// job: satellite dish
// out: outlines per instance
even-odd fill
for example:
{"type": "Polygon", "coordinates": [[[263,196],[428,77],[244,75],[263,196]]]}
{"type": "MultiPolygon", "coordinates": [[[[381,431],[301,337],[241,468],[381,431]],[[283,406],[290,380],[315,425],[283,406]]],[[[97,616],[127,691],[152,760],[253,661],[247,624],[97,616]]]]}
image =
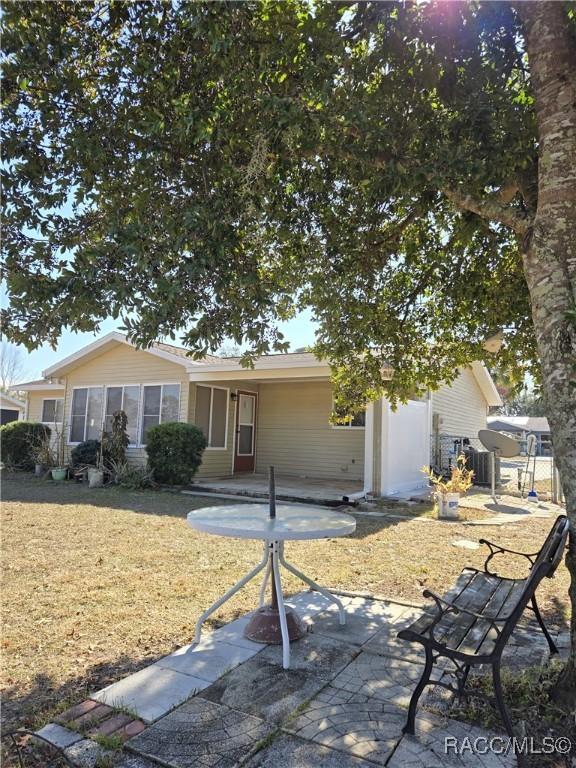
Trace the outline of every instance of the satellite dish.
{"type": "Polygon", "coordinates": [[[483,446],[489,451],[502,458],[511,458],[517,456],[521,450],[518,442],[512,438],[498,431],[486,429],[481,429],[478,433],[478,437],[483,446]]]}

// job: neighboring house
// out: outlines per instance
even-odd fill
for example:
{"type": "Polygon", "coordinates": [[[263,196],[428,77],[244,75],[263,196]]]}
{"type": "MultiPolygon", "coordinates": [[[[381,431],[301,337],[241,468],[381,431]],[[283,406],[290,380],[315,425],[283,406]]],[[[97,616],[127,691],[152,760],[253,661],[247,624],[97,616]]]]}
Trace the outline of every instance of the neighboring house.
{"type": "Polygon", "coordinates": [[[185,349],[160,342],[145,350],[138,350],[120,333],[112,332],[44,371],[45,379],[18,386],[28,392],[29,418],[59,426],[69,447],[89,438],[100,438],[103,425],[119,407],[127,413],[131,444],[128,455],[135,460],[145,461],[146,429],[163,421],[179,420],[198,424],[207,436],[208,444],[198,476],[202,479],[222,478],[238,473],[265,473],[271,464],[284,475],[348,482],[359,494],[390,495],[425,486],[426,482],[419,469],[429,462],[433,408],[444,414],[451,429],[452,417],[464,435],[486,424],[487,408],[502,402],[485,367],[476,363],[464,371],[455,384],[423,399],[410,401],[393,412],[385,398],[370,405],[347,425],[333,426],[328,422],[333,405],[329,366],[309,353],[278,354],[260,357],[252,370],[241,367],[238,359],[209,356],[199,362],[187,356],[185,349]]]}
{"type": "Polygon", "coordinates": [[[544,417],[518,416],[510,416],[496,415],[488,418],[488,425],[490,429],[503,432],[511,436],[520,442],[521,449],[521,453],[526,454],[526,442],[528,435],[533,434],[536,438],[536,456],[548,456],[552,455],[552,449],[551,434],[548,420],[544,417]]]}
{"type": "Polygon", "coordinates": [[[26,406],[26,403],[19,399],[0,391],[0,425],[4,425],[14,421],[22,420],[23,419],[26,406]]]}

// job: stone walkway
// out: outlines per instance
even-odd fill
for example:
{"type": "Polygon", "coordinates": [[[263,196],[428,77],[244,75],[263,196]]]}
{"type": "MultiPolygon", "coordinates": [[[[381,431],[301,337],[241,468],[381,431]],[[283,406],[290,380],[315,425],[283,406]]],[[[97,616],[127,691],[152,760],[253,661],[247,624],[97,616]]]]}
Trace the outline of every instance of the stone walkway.
{"type": "MultiPolygon", "coordinates": [[[[234,768],[366,768],[377,766],[392,768],[432,768],[448,766],[474,766],[498,768],[516,765],[513,756],[445,754],[445,737],[490,736],[477,728],[418,709],[416,737],[402,735],[410,696],[421,673],[423,658],[420,646],[398,641],[397,632],[416,618],[420,609],[395,602],[349,597],[343,598],[347,612],[347,626],[340,627],[334,606],[318,593],[303,592],[288,601],[309,623],[309,634],[291,646],[291,670],[281,668],[281,646],[263,646],[244,639],[243,631],[249,617],[243,617],[205,636],[199,647],[186,646],[146,668],[98,692],[60,718],[60,724],[49,724],[39,733],[64,748],[69,759],[82,768],[95,768],[99,764],[128,768],[234,768]],[[105,740],[93,741],[96,734],[119,734],[123,751],[111,753],[105,740]],[[90,722],[90,710],[118,728],[90,722]],[[82,719],[86,727],[69,728],[73,716],[82,719]]],[[[514,637],[507,657],[511,663],[540,663],[546,654],[545,640],[528,625],[514,637]]],[[[446,705],[444,689],[431,688],[421,702],[446,705]]],[[[448,674],[447,666],[440,667],[436,675],[448,674]]]]}

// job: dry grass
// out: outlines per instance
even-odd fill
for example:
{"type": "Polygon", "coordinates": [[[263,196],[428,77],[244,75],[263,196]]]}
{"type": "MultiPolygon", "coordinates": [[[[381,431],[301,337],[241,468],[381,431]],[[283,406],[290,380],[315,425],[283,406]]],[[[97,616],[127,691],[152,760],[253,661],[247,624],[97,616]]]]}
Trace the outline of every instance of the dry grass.
{"type": "MultiPolygon", "coordinates": [[[[190,640],[197,615],[260,559],[260,545],[254,542],[229,540],[196,533],[186,526],[185,513],[195,507],[228,502],[164,492],[133,492],[115,488],[91,490],[75,483],[56,484],[22,475],[8,475],[3,482],[3,678],[4,718],[12,725],[34,725],[46,719],[50,709],[77,701],[88,692],[120,678],[190,640]]],[[[519,550],[537,550],[552,521],[535,519],[499,528],[476,528],[421,519],[393,520],[359,517],[354,537],[287,545],[288,558],[323,584],[348,590],[363,590],[418,602],[424,587],[443,592],[466,564],[482,565],[483,553],[453,547],[455,539],[487,537],[519,550]]],[[[543,610],[558,622],[567,613],[568,574],[562,565],[556,578],[543,584],[541,599],[543,610]]],[[[215,614],[218,621],[226,621],[256,606],[258,585],[253,583],[215,614]]],[[[300,590],[302,585],[286,573],[285,584],[287,592],[300,590]]],[[[523,563],[514,563],[514,576],[522,573],[523,563]]]]}

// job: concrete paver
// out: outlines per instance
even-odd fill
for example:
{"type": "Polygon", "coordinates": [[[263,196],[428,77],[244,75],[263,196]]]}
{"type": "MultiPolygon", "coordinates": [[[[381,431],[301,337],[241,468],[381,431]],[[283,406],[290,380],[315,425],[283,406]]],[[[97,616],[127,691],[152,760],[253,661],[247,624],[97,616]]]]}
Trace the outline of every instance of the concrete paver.
{"type": "Polygon", "coordinates": [[[301,705],[313,696],[326,685],[326,681],[308,672],[296,669],[284,670],[280,665],[272,664],[261,657],[257,657],[244,663],[220,679],[202,692],[202,698],[231,707],[246,713],[255,715],[272,722],[279,722],[285,719],[301,705]]]}
{"type": "Polygon", "coordinates": [[[261,719],[200,698],[195,697],[130,741],[131,749],[150,759],[156,758],[175,768],[231,768],[241,759],[247,756],[252,748],[273,730],[273,726],[261,719]]]}
{"type": "Polygon", "coordinates": [[[154,666],[193,676],[209,682],[215,681],[229,670],[252,657],[261,650],[263,646],[253,643],[257,648],[247,648],[223,642],[216,642],[212,638],[204,639],[197,645],[189,645],[181,648],[156,662],[154,666]]]}
{"type": "Polygon", "coordinates": [[[151,722],[161,717],[180,704],[209,685],[208,681],[154,665],[148,667],[101,690],[92,697],[116,707],[126,707],[147,722],[151,722]]]}
{"type": "MultiPolygon", "coordinates": [[[[347,666],[358,653],[358,648],[352,645],[319,635],[309,633],[297,642],[292,644],[290,650],[290,668],[294,670],[303,670],[327,681],[347,666]]],[[[282,665],[282,645],[269,645],[264,648],[259,655],[260,658],[278,665],[282,665]]]]}
{"type": "Polygon", "coordinates": [[[348,692],[328,685],[313,699],[305,710],[293,721],[287,724],[286,728],[298,736],[373,762],[384,765],[402,738],[402,730],[406,717],[406,712],[402,707],[361,694],[348,692]]]}
{"type": "Polygon", "coordinates": [[[374,764],[344,752],[336,750],[290,735],[283,734],[245,764],[245,768],[368,768],[374,764]]]}

